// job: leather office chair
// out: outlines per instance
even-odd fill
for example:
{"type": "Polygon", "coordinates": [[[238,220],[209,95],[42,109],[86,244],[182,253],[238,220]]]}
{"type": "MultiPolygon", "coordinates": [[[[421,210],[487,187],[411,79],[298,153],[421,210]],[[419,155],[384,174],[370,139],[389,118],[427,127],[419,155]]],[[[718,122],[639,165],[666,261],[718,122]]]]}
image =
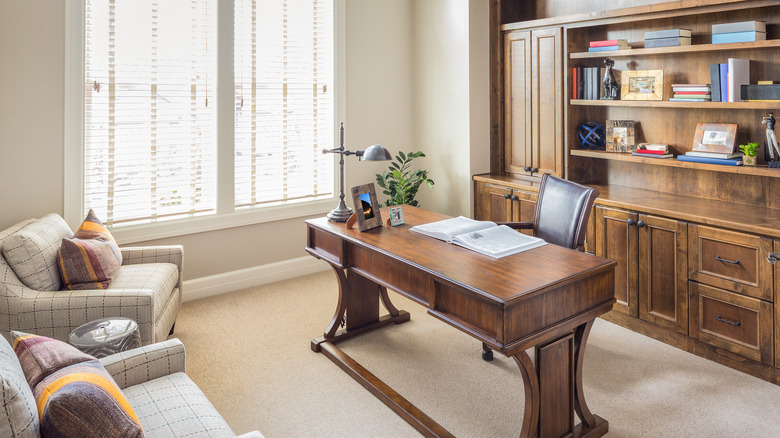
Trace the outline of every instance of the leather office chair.
{"type": "MultiPolygon", "coordinates": [[[[591,210],[595,199],[599,195],[599,191],[549,174],[544,174],[541,180],[535,214],[534,222],[511,222],[503,224],[515,229],[532,229],[535,236],[544,240],[548,243],[583,251],[586,232],[591,210]]],[[[487,345],[483,344],[482,358],[489,362],[493,357],[492,351],[487,345]]]]}

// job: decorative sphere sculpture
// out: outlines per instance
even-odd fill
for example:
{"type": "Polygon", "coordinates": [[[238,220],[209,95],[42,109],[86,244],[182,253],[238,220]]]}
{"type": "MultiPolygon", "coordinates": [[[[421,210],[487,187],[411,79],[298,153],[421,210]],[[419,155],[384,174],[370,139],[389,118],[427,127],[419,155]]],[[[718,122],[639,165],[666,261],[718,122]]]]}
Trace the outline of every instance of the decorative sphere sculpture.
{"type": "Polygon", "coordinates": [[[606,136],[604,126],[595,122],[586,122],[578,127],[577,136],[581,146],[586,149],[595,150],[604,149],[606,136]]]}

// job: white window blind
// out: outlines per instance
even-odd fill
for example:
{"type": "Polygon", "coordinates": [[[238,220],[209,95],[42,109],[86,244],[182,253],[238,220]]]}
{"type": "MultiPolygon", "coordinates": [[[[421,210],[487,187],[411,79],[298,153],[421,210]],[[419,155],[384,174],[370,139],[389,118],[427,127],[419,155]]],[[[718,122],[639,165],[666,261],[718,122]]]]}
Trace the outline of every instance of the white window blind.
{"type": "Polygon", "coordinates": [[[216,0],[86,0],[85,31],[85,53],[84,209],[92,209],[108,224],[143,222],[215,212],[216,202],[216,0]]]}
{"type": "Polygon", "coordinates": [[[333,74],[334,56],[334,25],[333,0],[235,0],[234,72],[235,80],[235,207],[278,204],[333,195],[333,155],[322,155],[321,149],[333,147],[334,111],[333,74]]]}

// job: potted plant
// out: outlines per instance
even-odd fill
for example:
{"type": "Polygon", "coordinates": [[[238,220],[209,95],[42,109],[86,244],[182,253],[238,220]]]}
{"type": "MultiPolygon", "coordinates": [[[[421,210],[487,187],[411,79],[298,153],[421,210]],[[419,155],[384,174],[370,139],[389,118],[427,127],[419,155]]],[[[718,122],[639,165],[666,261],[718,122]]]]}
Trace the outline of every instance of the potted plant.
{"type": "Polygon", "coordinates": [[[419,151],[406,154],[399,152],[395,159],[388,168],[389,172],[386,171],[381,174],[376,174],[376,180],[378,185],[384,189],[382,193],[390,197],[385,203],[379,207],[406,204],[417,207],[419,203],[415,198],[420,186],[425,183],[430,187],[434,186],[434,181],[428,178],[428,171],[423,169],[411,170],[411,164],[412,160],[419,157],[425,157],[424,153],[419,151]]]}
{"type": "Polygon", "coordinates": [[[739,145],[739,149],[744,153],[743,164],[747,166],[756,166],[756,159],[758,152],[759,147],[758,143],[754,142],[750,142],[745,145],[739,145]]]}

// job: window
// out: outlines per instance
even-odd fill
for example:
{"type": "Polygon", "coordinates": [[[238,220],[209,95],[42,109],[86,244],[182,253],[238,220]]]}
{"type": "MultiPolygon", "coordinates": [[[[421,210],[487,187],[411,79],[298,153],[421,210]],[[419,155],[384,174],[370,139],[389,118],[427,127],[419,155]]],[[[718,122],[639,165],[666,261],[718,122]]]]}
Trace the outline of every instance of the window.
{"type": "MultiPolygon", "coordinates": [[[[203,0],[83,0],[71,12],[71,49],[78,52],[79,66],[70,65],[68,70],[81,91],[65,97],[70,108],[79,108],[80,117],[73,117],[67,148],[79,158],[66,167],[71,195],[66,192],[66,216],[80,220],[90,207],[110,226],[169,223],[192,222],[192,217],[215,217],[223,223],[206,226],[210,229],[258,222],[258,216],[270,211],[269,219],[280,219],[279,209],[296,210],[291,215],[313,214],[312,208],[300,209],[303,204],[315,206],[316,213],[327,211],[333,197],[333,155],[320,152],[334,145],[334,0],[235,0],[231,2],[203,0]],[[233,62],[218,62],[218,48],[233,47],[233,62]],[[255,216],[231,222],[226,217],[253,211],[255,216]],[[227,111],[233,114],[228,125],[220,122],[227,111]],[[218,90],[233,90],[230,96],[218,96],[218,90]],[[233,17],[232,24],[218,17],[233,17]]],[[[144,239],[204,229],[184,226],[160,235],[145,233],[144,239]]]]}

